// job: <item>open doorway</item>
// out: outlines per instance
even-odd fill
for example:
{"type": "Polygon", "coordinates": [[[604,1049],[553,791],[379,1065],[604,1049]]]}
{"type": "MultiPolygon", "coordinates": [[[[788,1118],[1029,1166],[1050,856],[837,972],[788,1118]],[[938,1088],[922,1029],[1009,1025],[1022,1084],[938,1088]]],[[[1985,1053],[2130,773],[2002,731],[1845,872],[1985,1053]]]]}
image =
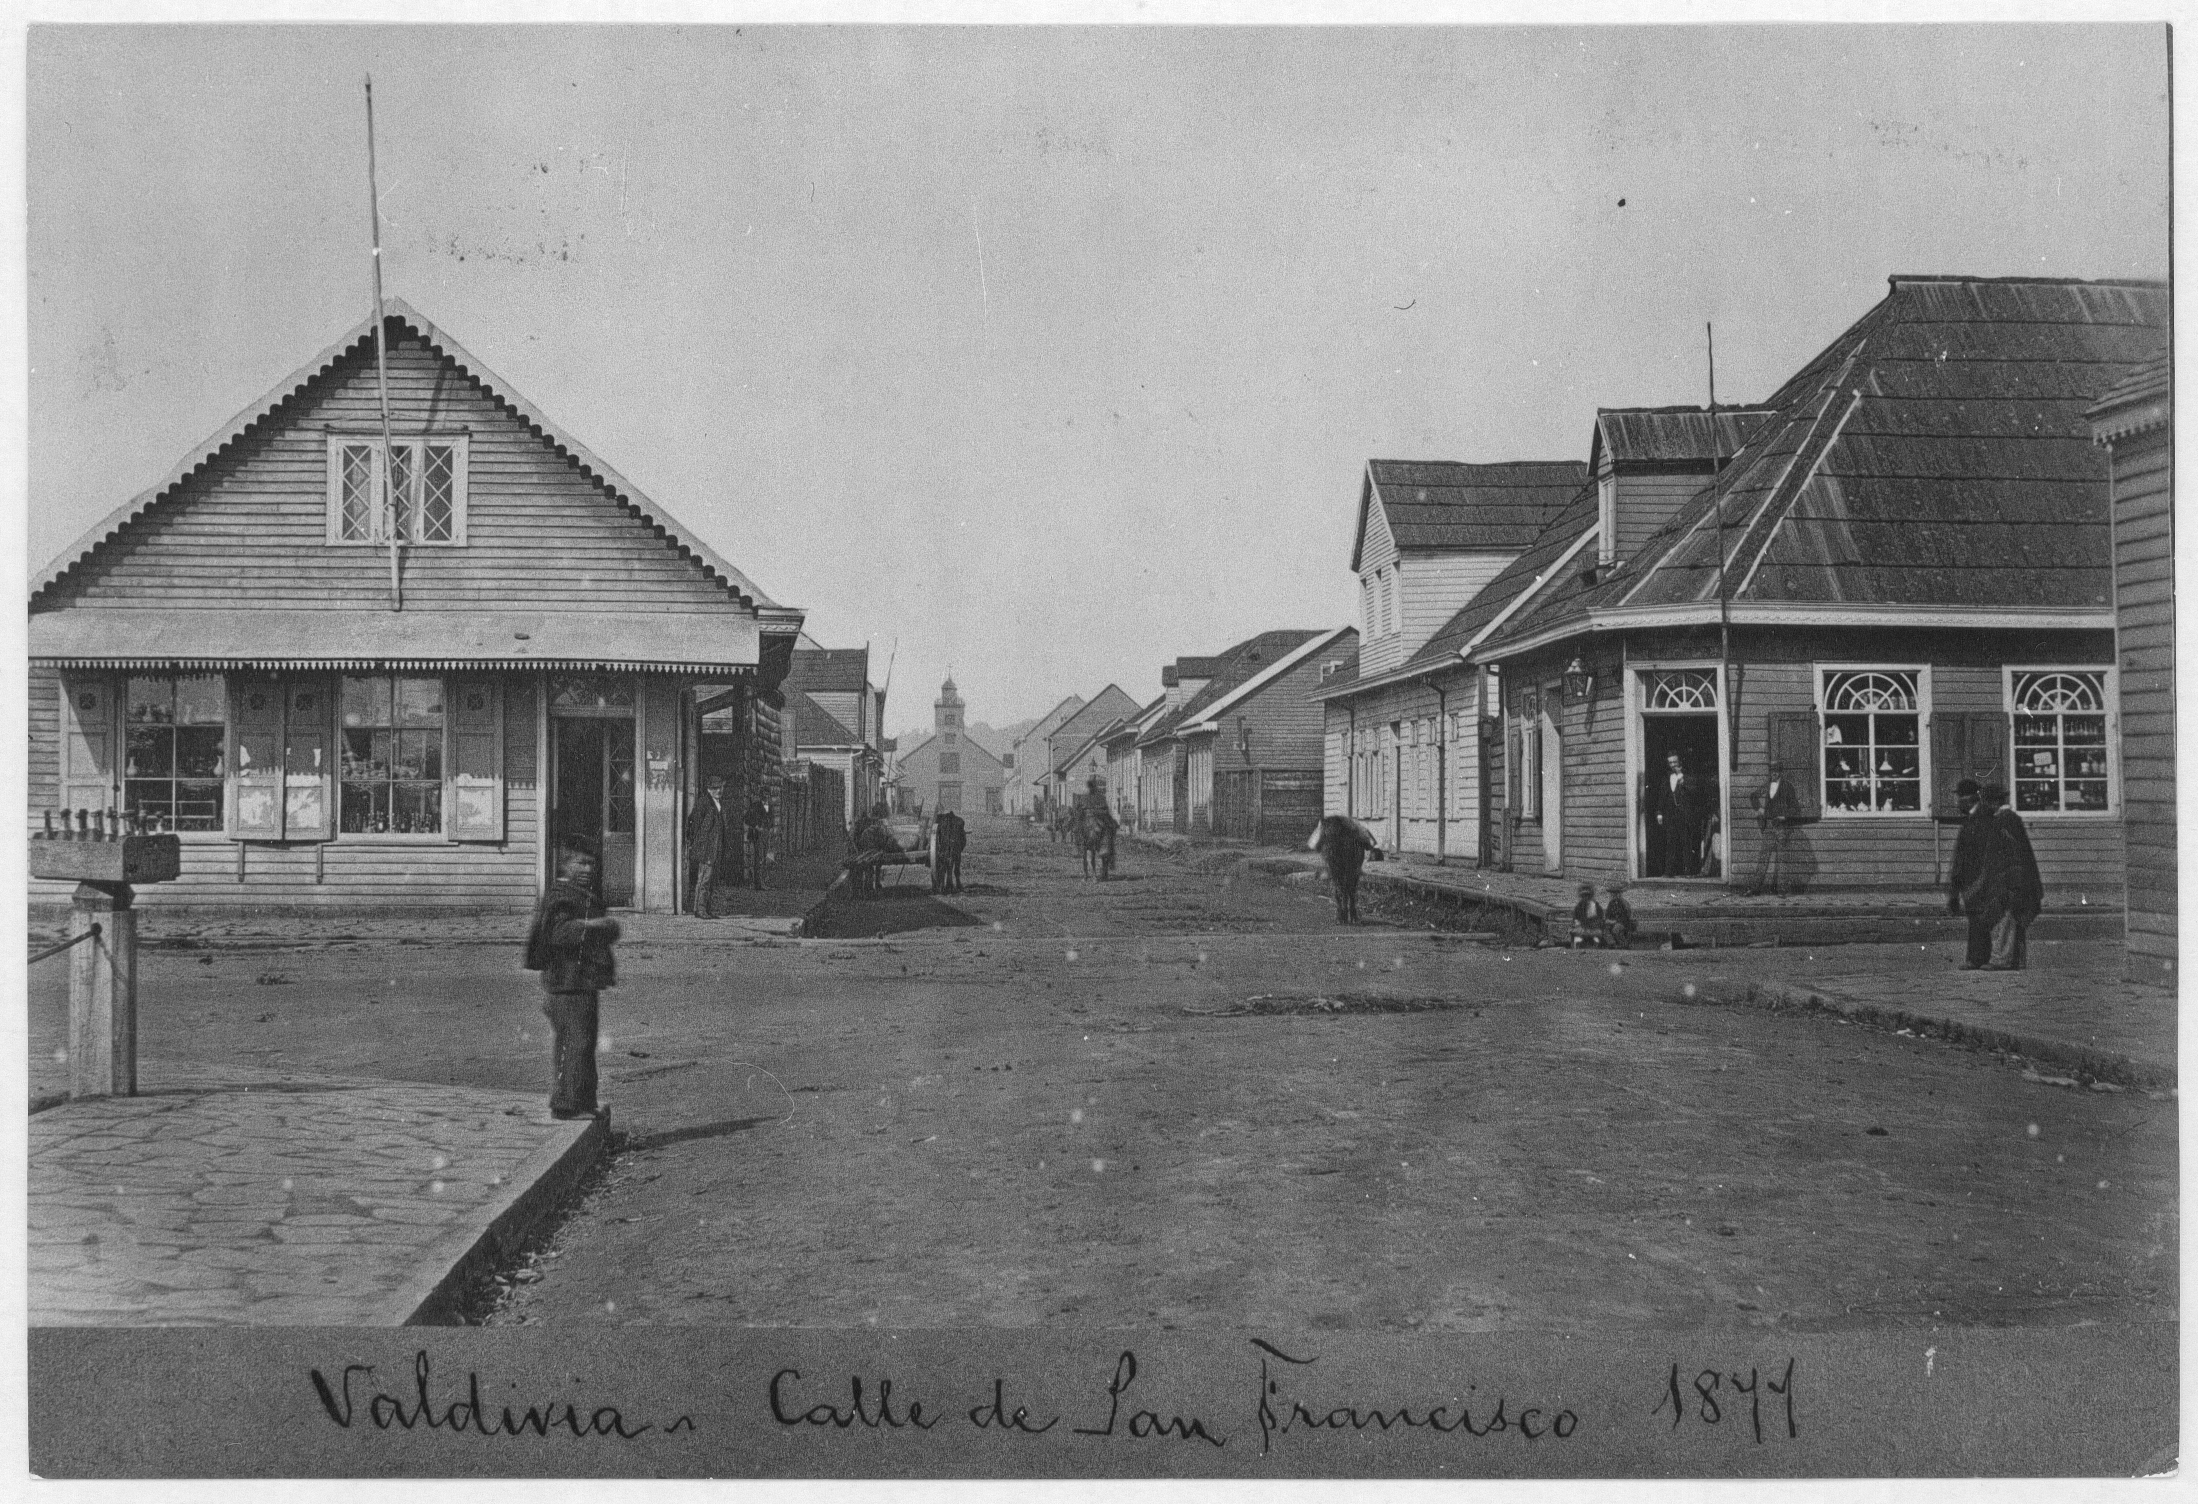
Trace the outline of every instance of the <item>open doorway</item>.
{"type": "Polygon", "coordinates": [[[1642,723],[1643,784],[1637,836],[1638,871],[1646,878],[1687,878],[1719,875],[1722,871],[1722,834],[1717,825],[1722,805],[1719,758],[1718,718],[1714,712],[1643,714],[1642,723]],[[1680,776],[1675,788],[1673,758],[1680,776]]]}
{"type": "Polygon", "coordinates": [[[603,903],[613,906],[629,905],[634,897],[636,813],[633,721],[627,718],[553,716],[552,746],[554,771],[552,820],[554,837],[584,836],[601,851],[598,867],[603,903]]]}

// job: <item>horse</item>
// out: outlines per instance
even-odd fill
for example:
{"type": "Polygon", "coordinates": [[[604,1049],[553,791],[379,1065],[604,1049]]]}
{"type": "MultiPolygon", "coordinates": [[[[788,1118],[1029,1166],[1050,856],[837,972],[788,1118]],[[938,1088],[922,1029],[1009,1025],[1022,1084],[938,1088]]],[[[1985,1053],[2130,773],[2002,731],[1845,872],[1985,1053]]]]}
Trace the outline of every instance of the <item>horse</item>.
{"type": "Polygon", "coordinates": [[[868,896],[879,891],[882,881],[882,857],[902,851],[885,821],[866,818],[859,822],[849,840],[849,853],[845,868],[849,875],[851,891],[857,896],[868,896]]]}
{"type": "Polygon", "coordinates": [[[1357,894],[1363,865],[1367,859],[1382,860],[1383,854],[1372,834],[1361,822],[1344,815],[1325,815],[1321,820],[1308,844],[1322,854],[1333,891],[1339,923],[1354,923],[1358,921],[1357,894]]]}
{"type": "Polygon", "coordinates": [[[1079,805],[1074,809],[1071,819],[1072,838],[1079,849],[1084,877],[1107,881],[1115,859],[1114,842],[1115,828],[1102,809],[1079,805]]]}
{"type": "Polygon", "coordinates": [[[935,820],[932,847],[932,893],[962,892],[960,865],[967,844],[966,825],[959,815],[951,811],[942,811],[935,820]]]}
{"type": "Polygon", "coordinates": [[[1078,812],[1073,804],[1056,804],[1052,805],[1049,823],[1050,839],[1056,842],[1074,839],[1078,828],[1078,812]]]}

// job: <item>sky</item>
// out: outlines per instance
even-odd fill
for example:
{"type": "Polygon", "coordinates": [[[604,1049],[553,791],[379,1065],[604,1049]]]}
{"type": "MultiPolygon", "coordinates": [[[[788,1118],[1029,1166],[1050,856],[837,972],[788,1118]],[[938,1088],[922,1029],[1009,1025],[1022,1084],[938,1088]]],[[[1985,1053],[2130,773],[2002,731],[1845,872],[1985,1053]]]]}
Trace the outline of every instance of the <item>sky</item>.
{"type": "Polygon", "coordinates": [[[922,727],[949,668],[974,719],[1005,725],[1115,681],[1141,701],[1158,694],[1161,665],[1275,628],[1323,628],[1352,620],[1351,538],[1367,459],[1585,459],[1595,408],[1705,401],[1704,324],[1715,323],[1720,400],[1761,398],[1881,297],[1891,273],[2164,277],[2168,268],[2166,45],[2159,27],[1415,28],[37,27],[28,49],[29,563],[41,565],[370,309],[363,75],[373,74],[388,292],[406,299],[718,550],[829,646],[873,645],[894,728],[922,727]]]}

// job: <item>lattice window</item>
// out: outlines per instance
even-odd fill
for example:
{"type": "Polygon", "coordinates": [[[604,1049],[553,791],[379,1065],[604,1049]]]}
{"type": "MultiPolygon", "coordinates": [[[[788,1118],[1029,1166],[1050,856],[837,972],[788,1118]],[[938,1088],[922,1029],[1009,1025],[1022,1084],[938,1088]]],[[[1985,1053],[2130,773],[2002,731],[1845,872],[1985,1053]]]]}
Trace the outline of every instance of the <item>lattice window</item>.
{"type": "Polygon", "coordinates": [[[1679,669],[1648,674],[1647,710],[1716,710],[1718,701],[1715,672],[1707,669],[1679,669]]]}
{"type": "MultiPolygon", "coordinates": [[[[386,477],[402,540],[417,544],[452,545],[464,543],[466,439],[397,439],[392,448],[386,477]]],[[[383,504],[382,444],[378,438],[331,438],[329,453],[329,539],[336,542],[371,543],[387,541],[390,526],[383,504]]]]}
{"type": "Polygon", "coordinates": [[[2110,808],[2110,742],[2108,734],[2106,674],[2066,669],[2016,673],[2012,678],[2013,722],[2013,786],[2016,808],[2021,812],[2104,812],[2110,808]]]}
{"type": "Polygon", "coordinates": [[[348,833],[433,834],[441,831],[445,705],[441,679],[378,675],[344,677],[341,688],[341,831],[348,833]]]}
{"type": "Polygon", "coordinates": [[[635,686],[631,679],[600,675],[556,675],[549,680],[551,708],[570,711],[597,711],[632,709],[635,703],[635,686]]]}
{"type": "Polygon", "coordinates": [[[1895,670],[1853,670],[1827,673],[1824,680],[1824,725],[1823,804],[1828,813],[1913,813],[1922,810],[1921,703],[1916,672],[1895,670]]]}

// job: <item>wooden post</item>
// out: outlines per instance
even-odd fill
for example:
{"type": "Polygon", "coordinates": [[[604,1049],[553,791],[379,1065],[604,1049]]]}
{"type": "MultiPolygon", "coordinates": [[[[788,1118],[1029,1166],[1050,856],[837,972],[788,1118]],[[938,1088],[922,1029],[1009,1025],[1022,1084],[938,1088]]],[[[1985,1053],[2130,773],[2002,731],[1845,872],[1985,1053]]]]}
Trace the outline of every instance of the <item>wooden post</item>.
{"type": "Polygon", "coordinates": [[[134,898],[130,885],[83,882],[75,890],[69,924],[71,939],[99,927],[97,937],[77,945],[71,952],[69,1044],[73,1097],[136,1095],[136,946],[134,898]]]}

